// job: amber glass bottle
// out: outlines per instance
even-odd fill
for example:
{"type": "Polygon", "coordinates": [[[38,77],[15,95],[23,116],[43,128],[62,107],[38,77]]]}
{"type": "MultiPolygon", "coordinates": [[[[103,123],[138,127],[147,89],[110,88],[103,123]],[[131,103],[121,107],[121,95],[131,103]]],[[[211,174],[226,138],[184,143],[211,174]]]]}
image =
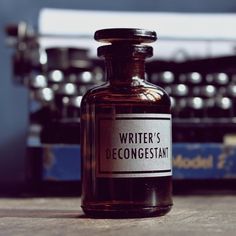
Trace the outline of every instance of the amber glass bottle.
{"type": "Polygon", "coordinates": [[[139,29],[119,29],[105,29],[95,32],[95,40],[109,44],[98,48],[98,56],[105,58],[107,82],[103,85],[88,91],[83,98],[81,106],[81,127],[82,180],[82,209],[89,217],[142,217],[164,215],[171,209],[172,201],[171,132],[170,98],[163,89],[145,81],[145,58],[152,56],[152,47],[142,44],[156,41],[156,32],[139,29]]]}

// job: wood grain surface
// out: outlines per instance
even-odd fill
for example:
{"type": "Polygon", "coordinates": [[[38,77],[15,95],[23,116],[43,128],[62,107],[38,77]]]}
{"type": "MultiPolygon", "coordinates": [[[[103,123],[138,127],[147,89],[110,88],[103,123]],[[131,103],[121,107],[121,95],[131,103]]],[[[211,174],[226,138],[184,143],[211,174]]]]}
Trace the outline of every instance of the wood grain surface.
{"type": "Polygon", "coordinates": [[[87,236],[105,236],[112,235],[136,236],[143,235],[152,236],[178,235],[183,236],[188,235],[192,236],[197,235],[222,235],[226,236],[231,235],[236,235],[236,196],[227,196],[189,196],[185,197],[179,196],[174,198],[174,206],[171,212],[165,216],[152,218],[130,219],[94,219],[86,218],[81,211],[79,198],[31,198],[9,199],[4,198],[0,199],[0,235],[8,236],[38,236],[36,235],[50,236],[67,235],[71,236],[76,235],[87,236]]]}

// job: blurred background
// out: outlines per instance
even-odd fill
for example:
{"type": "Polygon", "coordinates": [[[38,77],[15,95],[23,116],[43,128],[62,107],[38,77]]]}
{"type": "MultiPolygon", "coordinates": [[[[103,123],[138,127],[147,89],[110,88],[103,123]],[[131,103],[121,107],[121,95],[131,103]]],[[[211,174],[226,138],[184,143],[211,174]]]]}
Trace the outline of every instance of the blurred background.
{"type": "Polygon", "coordinates": [[[236,108],[236,56],[236,33],[234,28],[236,20],[236,1],[204,0],[195,1],[183,0],[176,1],[168,0],[151,0],[145,1],[137,0],[101,1],[59,0],[31,1],[0,0],[0,60],[1,64],[0,72],[0,185],[2,193],[7,192],[16,193],[31,189],[43,192],[43,183],[57,184],[55,191],[63,192],[62,187],[66,183],[79,183],[80,174],[79,115],[81,97],[88,88],[103,83],[104,64],[96,56],[96,45],[92,38],[94,31],[100,27],[117,26],[124,27],[129,26],[143,27],[155,30],[160,40],[154,45],[155,55],[147,64],[147,80],[164,87],[172,96],[173,129],[174,179],[187,182],[204,180],[215,181],[223,181],[220,188],[226,186],[233,190],[234,185],[227,182],[235,180],[236,174],[236,128],[235,124],[236,108]]]}

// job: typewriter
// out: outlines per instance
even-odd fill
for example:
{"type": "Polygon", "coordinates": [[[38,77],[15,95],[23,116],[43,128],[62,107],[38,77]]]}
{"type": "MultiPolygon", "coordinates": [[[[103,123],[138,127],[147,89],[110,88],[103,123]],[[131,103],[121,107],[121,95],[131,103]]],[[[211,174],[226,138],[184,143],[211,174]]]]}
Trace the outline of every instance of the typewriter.
{"type": "MultiPolygon", "coordinates": [[[[80,134],[80,103],[83,95],[89,89],[104,82],[104,63],[89,53],[90,48],[70,46],[53,46],[42,49],[39,42],[41,36],[36,33],[26,24],[22,22],[17,25],[7,25],[6,30],[7,37],[14,49],[12,60],[13,79],[16,84],[26,86],[29,92],[29,124],[27,146],[28,180],[31,187],[45,183],[52,183],[57,185],[56,191],[65,191],[65,183],[76,184],[81,180],[80,134]]],[[[180,61],[171,59],[155,58],[146,64],[146,79],[152,83],[162,87],[168,92],[171,97],[172,106],[173,140],[173,177],[176,182],[183,181],[188,184],[187,189],[201,179],[208,186],[207,180],[235,180],[236,172],[236,56],[231,55],[200,58],[192,58],[180,61]]]]}

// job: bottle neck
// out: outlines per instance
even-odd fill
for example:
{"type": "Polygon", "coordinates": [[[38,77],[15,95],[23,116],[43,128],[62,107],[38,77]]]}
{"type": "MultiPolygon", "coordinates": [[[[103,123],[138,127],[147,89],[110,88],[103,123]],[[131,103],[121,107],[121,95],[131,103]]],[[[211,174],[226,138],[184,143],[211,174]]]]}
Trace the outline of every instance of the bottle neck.
{"type": "Polygon", "coordinates": [[[144,58],[106,58],[105,64],[106,68],[106,72],[107,80],[112,84],[118,84],[116,85],[123,84],[130,84],[135,81],[141,81],[145,80],[145,63],[144,58]]]}

